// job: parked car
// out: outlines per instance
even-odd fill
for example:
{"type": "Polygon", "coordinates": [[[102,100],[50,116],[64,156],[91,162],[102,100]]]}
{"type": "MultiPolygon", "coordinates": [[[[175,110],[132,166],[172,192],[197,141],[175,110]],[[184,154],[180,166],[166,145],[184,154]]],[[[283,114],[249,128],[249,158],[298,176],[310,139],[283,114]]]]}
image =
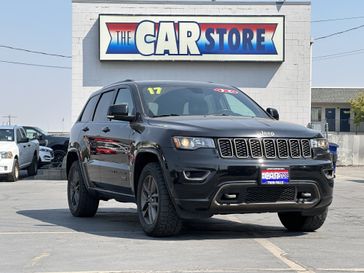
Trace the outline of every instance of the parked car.
{"type": "Polygon", "coordinates": [[[19,173],[21,169],[27,169],[29,177],[37,174],[37,170],[39,151],[39,142],[36,140],[30,140],[26,135],[24,128],[17,126],[0,126],[0,175],[7,175],[9,181],[14,182],[19,179],[19,173]]]}
{"type": "Polygon", "coordinates": [[[39,151],[39,162],[38,166],[40,167],[51,163],[54,158],[54,154],[53,149],[44,146],[40,146],[39,151]]]}
{"type": "Polygon", "coordinates": [[[67,160],[68,187],[67,191],[69,208],[75,217],[92,217],[97,211],[100,200],[116,199],[121,202],[136,202],[140,223],[146,234],[153,236],[166,236],[178,233],[181,228],[182,219],[209,217],[215,214],[276,212],[283,225],[290,231],[314,231],[321,227],[326,219],[328,208],[332,201],[334,180],[333,169],[327,141],[320,132],[298,125],[279,121],[278,111],[272,108],[265,110],[240,90],[231,86],[208,83],[161,81],[142,82],[126,81],[108,86],[91,95],[80,116],[72,128],[67,160]]]}
{"type": "Polygon", "coordinates": [[[26,131],[27,136],[31,139],[38,139],[39,142],[41,146],[45,146],[50,148],[53,149],[54,153],[54,157],[52,161],[55,165],[58,165],[62,163],[63,159],[67,152],[69,137],[63,136],[57,136],[49,134],[43,130],[37,127],[27,126],[23,126],[26,131]]]}

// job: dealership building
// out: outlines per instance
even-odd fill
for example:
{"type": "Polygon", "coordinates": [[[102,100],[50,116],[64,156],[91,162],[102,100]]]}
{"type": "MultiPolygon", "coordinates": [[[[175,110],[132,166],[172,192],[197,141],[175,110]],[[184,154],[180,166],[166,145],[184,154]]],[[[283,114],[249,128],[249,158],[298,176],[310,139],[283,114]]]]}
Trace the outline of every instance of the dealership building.
{"type": "Polygon", "coordinates": [[[310,1],[291,2],[279,1],[261,1],[255,2],[237,1],[142,1],[102,0],[73,0],[72,7],[72,123],[76,120],[84,104],[91,93],[103,86],[126,79],[143,80],[184,80],[217,82],[239,87],[265,108],[272,107],[279,109],[281,120],[307,125],[311,120],[311,31],[310,27],[311,15],[310,1]]]}

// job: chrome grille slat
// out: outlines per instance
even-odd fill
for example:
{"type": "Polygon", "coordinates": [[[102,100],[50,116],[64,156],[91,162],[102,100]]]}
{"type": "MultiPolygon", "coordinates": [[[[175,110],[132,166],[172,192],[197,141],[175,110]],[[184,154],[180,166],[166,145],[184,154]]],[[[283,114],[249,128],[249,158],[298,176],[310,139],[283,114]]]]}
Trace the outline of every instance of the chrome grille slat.
{"type": "Polygon", "coordinates": [[[272,139],[263,139],[263,144],[265,157],[269,159],[271,159],[276,158],[276,154],[275,141],[272,139]]]}
{"type": "Polygon", "coordinates": [[[263,157],[263,153],[262,144],[260,140],[261,139],[249,139],[250,153],[252,158],[261,158],[263,157]]]}
{"type": "Polygon", "coordinates": [[[247,158],[249,157],[248,146],[246,139],[242,139],[238,138],[240,139],[234,139],[235,152],[237,157],[240,158],[247,158]]]}
{"type": "Polygon", "coordinates": [[[302,141],[301,139],[302,152],[302,156],[306,158],[310,158],[311,156],[311,150],[310,141],[307,139],[303,139],[302,141]]]}
{"type": "Polygon", "coordinates": [[[289,156],[288,145],[288,141],[285,139],[279,139],[277,140],[277,144],[278,154],[279,158],[288,158],[289,156]]]}
{"type": "Polygon", "coordinates": [[[233,153],[233,149],[231,140],[227,138],[222,138],[217,140],[219,145],[218,145],[221,157],[226,158],[231,158],[234,156],[233,153]]]}
{"type": "Polygon", "coordinates": [[[273,159],[277,158],[282,159],[292,158],[293,159],[311,158],[312,156],[310,139],[289,139],[277,138],[279,139],[271,138],[221,138],[217,140],[219,152],[222,158],[237,158],[241,159],[248,158],[261,159],[259,158],[273,159]]]}
{"type": "Polygon", "coordinates": [[[290,139],[289,142],[290,154],[292,158],[299,158],[301,157],[301,153],[300,144],[298,139],[290,139]]]}

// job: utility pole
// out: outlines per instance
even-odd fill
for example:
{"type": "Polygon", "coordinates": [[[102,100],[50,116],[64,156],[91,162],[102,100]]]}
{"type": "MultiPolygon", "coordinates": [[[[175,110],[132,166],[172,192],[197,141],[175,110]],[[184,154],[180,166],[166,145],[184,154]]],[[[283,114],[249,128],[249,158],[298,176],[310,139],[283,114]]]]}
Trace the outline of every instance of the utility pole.
{"type": "Polygon", "coordinates": [[[10,126],[12,123],[12,119],[18,118],[16,116],[12,116],[10,113],[9,115],[3,116],[1,117],[9,119],[8,120],[8,124],[6,124],[10,126]]]}

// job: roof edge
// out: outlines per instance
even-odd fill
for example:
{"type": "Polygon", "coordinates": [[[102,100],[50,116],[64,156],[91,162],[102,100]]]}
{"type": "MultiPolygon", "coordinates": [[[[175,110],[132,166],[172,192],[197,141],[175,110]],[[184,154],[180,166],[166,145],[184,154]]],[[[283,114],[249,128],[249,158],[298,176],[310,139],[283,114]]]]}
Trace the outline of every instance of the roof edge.
{"type": "Polygon", "coordinates": [[[280,1],[259,1],[255,2],[249,1],[176,1],[178,0],[172,1],[160,1],[156,0],[156,1],[152,0],[148,1],[138,0],[131,1],[133,0],[72,0],[72,3],[93,3],[112,4],[116,3],[121,4],[119,3],[134,4],[154,4],[177,5],[187,5],[185,4],[192,5],[311,5],[311,1],[294,1],[290,2],[280,1]]]}

